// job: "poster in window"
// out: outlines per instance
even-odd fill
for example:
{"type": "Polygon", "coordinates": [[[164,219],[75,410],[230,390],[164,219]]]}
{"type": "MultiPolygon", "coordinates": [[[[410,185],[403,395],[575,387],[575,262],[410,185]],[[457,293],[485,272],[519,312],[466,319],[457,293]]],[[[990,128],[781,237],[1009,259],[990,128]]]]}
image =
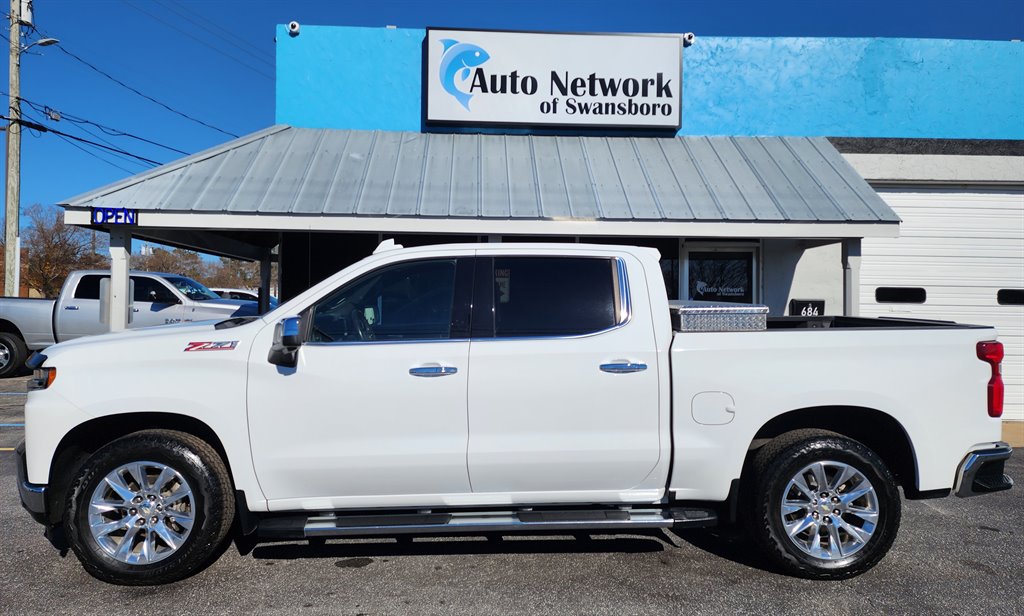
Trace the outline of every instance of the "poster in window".
{"type": "Polygon", "coordinates": [[[688,293],[689,299],[705,301],[721,301],[747,303],[753,303],[754,269],[753,252],[735,252],[719,251],[717,252],[689,252],[687,265],[688,293]]]}

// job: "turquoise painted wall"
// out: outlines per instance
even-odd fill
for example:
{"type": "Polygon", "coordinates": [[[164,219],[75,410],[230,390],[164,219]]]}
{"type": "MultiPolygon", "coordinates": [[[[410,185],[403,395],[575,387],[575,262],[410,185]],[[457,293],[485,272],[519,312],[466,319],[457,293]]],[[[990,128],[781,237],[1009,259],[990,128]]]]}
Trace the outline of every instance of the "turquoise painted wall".
{"type": "MultiPolygon", "coordinates": [[[[684,50],[682,135],[773,135],[985,139],[1024,139],[1024,43],[964,40],[698,37],[696,44],[684,50]]],[[[421,115],[423,30],[343,27],[303,25],[299,36],[291,38],[283,25],[277,28],[276,122],[307,127],[422,131],[421,115]]]]}

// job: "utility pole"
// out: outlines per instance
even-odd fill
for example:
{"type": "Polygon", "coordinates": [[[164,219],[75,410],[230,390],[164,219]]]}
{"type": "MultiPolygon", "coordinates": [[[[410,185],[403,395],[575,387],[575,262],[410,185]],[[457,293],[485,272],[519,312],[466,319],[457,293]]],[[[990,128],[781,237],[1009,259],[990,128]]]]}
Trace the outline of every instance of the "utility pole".
{"type": "Polygon", "coordinates": [[[9,69],[9,121],[6,134],[6,178],[5,265],[4,296],[19,296],[17,285],[19,277],[18,266],[20,262],[19,248],[20,208],[21,107],[20,102],[21,8],[22,0],[11,0],[9,32],[10,46],[9,69]]]}

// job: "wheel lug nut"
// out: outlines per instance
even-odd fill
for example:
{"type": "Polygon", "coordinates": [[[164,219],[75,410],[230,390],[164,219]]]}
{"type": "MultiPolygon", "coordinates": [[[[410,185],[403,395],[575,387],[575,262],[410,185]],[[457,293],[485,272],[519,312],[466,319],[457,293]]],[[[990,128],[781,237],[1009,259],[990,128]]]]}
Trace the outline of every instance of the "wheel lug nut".
{"type": "Polygon", "coordinates": [[[150,521],[152,524],[156,524],[158,521],[158,517],[154,516],[150,519],[150,521]]]}
{"type": "Polygon", "coordinates": [[[833,503],[839,503],[840,501],[840,499],[836,496],[835,496],[831,499],[833,503]]]}
{"type": "Polygon", "coordinates": [[[824,522],[827,524],[829,524],[831,523],[831,519],[829,516],[825,516],[824,518],[824,522]]]}
{"type": "Polygon", "coordinates": [[[156,500],[156,496],[152,494],[151,494],[147,496],[150,501],[154,501],[156,500]]]}
{"type": "Polygon", "coordinates": [[[833,512],[833,514],[837,516],[841,515],[841,513],[839,509],[835,509],[833,512]]]}
{"type": "Polygon", "coordinates": [[[145,524],[145,520],[144,518],[140,518],[136,521],[136,525],[138,526],[142,526],[145,524]]]}
{"type": "Polygon", "coordinates": [[[141,498],[143,497],[136,495],[138,496],[133,497],[132,502],[136,504],[141,503],[143,499],[141,498]]]}
{"type": "Polygon", "coordinates": [[[135,515],[137,514],[137,510],[135,508],[132,508],[128,510],[130,515],[135,515]]]}
{"type": "Polygon", "coordinates": [[[812,512],[812,514],[811,514],[813,518],[817,519],[819,516],[818,512],[812,512]]]}
{"type": "Polygon", "coordinates": [[[823,499],[828,497],[828,493],[826,492],[821,492],[820,495],[821,499],[822,497],[823,499]]]}

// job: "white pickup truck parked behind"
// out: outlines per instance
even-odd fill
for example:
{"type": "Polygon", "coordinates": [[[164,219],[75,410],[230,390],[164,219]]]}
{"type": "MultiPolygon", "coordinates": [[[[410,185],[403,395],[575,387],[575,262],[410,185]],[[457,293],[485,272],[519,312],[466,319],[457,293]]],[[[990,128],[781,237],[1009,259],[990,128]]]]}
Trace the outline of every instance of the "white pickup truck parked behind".
{"type": "MultiPolygon", "coordinates": [[[[109,331],[108,325],[101,319],[100,282],[110,277],[109,271],[82,271],[69,273],[57,299],[0,298],[0,378],[10,376],[22,368],[29,352],[57,343],[109,331]]],[[[133,291],[129,327],[136,328],[257,314],[256,303],[223,299],[195,280],[182,275],[150,272],[131,272],[130,279],[133,291]]]]}
{"type": "Polygon", "coordinates": [[[38,372],[26,406],[26,442],[18,448],[20,499],[57,545],[70,545],[92,576],[119,584],[155,584],[187,577],[209,561],[237,521],[238,534],[270,540],[435,533],[672,528],[741,521],[775,565],[792,575],[840,579],[872,568],[890,548],[900,523],[901,497],[967,496],[1011,487],[1002,467],[1012,450],[999,441],[1002,384],[999,374],[1001,348],[991,328],[935,322],[829,317],[774,318],[759,330],[763,313],[752,307],[669,306],[656,250],[616,246],[484,244],[382,249],[262,316],[101,336],[59,344],[29,360],[38,372]]]}

